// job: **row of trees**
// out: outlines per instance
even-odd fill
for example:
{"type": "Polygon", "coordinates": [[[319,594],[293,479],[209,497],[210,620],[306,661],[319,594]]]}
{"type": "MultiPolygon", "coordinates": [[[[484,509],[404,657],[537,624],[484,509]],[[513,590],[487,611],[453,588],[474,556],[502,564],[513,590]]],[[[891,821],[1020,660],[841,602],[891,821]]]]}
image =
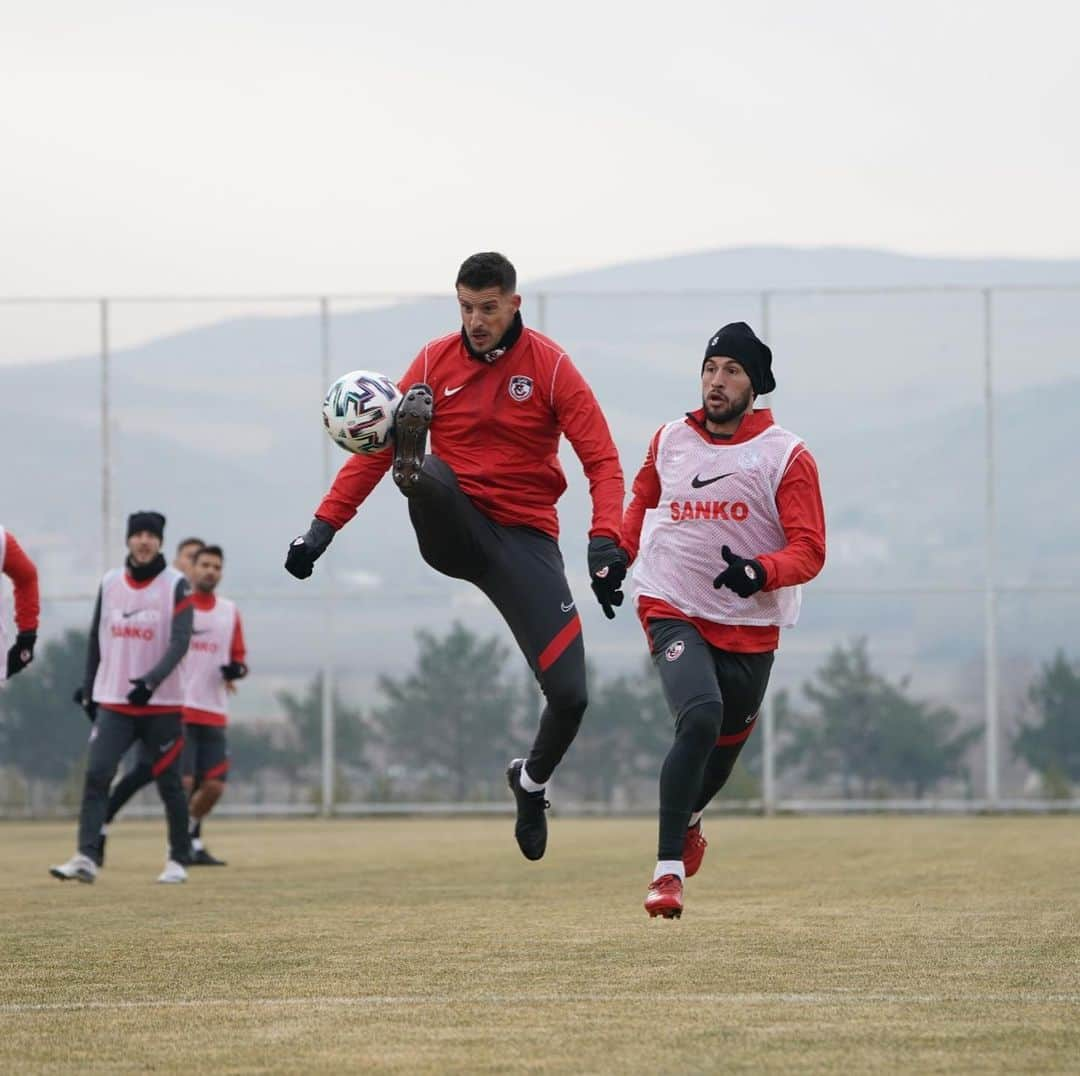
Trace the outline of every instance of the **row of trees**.
{"type": "MultiPolygon", "coordinates": [[[[496,638],[481,638],[457,623],[443,636],[420,630],[415,670],[400,678],[381,676],[377,684],[378,703],[364,711],[335,693],[336,753],[345,797],[376,799],[436,798],[462,801],[505,796],[500,776],[508,758],[528,748],[542,701],[531,676],[521,675],[509,648],[496,638]]],[[[846,797],[897,794],[922,797],[949,778],[971,786],[966,759],[982,728],[963,728],[955,710],[913,696],[909,680],[891,681],[873,668],[865,639],[834,648],[803,690],[798,707],[784,691],[772,696],[777,732],[777,772],[818,787],[834,786],[846,797]]],[[[590,704],[582,729],[559,772],[559,788],[585,801],[611,804],[651,795],[671,734],[671,719],[648,661],[634,672],[603,679],[590,667],[590,704]]],[[[42,649],[31,671],[10,682],[0,694],[0,767],[32,784],[77,785],[87,736],[86,721],[70,702],[71,687],[80,681],[86,634],[71,630],[42,649]]],[[[301,693],[281,692],[277,698],[283,718],[263,727],[236,722],[229,731],[237,775],[271,786],[267,799],[280,799],[282,781],[290,799],[317,779],[321,744],[321,680],[316,676],[301,693]]],[[[1050,791],[1067,795],[1069,783],[1080,779],[1080,669],[1061,652],[1040,670],[1028,689],[1026,711],[1011,745],[1015,754],[1041,775],[1050,791]]],[[[760,736],[751,737],[725,794],[738,798],[755,797],[760,769],[760,736]]]]}

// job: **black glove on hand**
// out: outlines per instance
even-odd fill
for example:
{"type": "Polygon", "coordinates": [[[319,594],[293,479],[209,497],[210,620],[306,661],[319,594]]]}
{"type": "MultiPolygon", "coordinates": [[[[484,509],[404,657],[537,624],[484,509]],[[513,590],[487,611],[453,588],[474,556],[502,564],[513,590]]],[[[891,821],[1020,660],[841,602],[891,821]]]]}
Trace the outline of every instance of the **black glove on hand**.
{"type": "Polygon", "coordinates": [[[97,705],[88,693],[84,691],[83,687],[78,687],[73,695],[73,702],[83,710],[89,720],[93,723],[96,718],[97,705]]]}
{"type": "Polygon", "coordinates": [[[234,661],[220,667],[223,678],[227,681],[233,681],[245,677],[248,673],[248,668],[244,662],[234,661]]]}
{"type": "Polygon", "coordinates": [[[150,687],[144,679],[140,678],[128,680],[135,686],[129,692],[126,697],[129,704],[135,706],[143,706],[147,705],[153,693],[154,688],[150,687]]]}
{"type": "Polygon", "coordinates": [[[314,562],[323,554],[333,538],[336,530],[324,521],[315,518],[306,534],[299,536],[290,544],[285,563],[286,570],[296,578],[305,579],[311,576],[314,562]]]}
{"type": "Polygon", "coordinates": [[[721,551],[723,558],[729,566],[713,580],[714,588],[728,587],[742,598],[747,598],[762,589],[766,581],[766,573],[760,562],[754,559],[744,558],[733,553],[728,546],[724,544],[721,551]]]}
{"type": "Polygon", "coordinates": [[[621,605],[624,599],[621,587],[626,575],[629,558],[627,554],[613,539],[606,537],[595,537],[589,540],[588,553],[588,566],[592,588],[605,615],[609,620],[615,617],[614,608],[621,605]]]}
{"type": "Polygon", "coordinates": [[[27,666],[33,659],[33,652],[37,636],[36,631],[24,631],[17,634],[15,643],[9,650],[7,656],[7,665],[6,676],[10,678],[27,666]]]}

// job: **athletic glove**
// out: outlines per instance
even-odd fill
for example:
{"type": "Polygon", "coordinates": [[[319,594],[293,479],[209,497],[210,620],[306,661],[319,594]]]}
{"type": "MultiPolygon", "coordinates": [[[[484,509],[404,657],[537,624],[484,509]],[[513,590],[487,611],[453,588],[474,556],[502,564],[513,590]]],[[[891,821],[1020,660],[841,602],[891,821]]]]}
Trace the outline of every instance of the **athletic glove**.
{"type": "Polygon", "coordinates": [[[766,574],[764,568],[758,560],[741,557],[733,553],[727,545],[723,545],[720,553],[729,566],[714,579],[713,584],[715,588],[727,587],[743,598],[748,598],[763,588],[766,581],[766,574]]]}
{"type": "Polygon", "coordinates": [[[333,538],[335,531],[327,522],[314,518],[307,533],[294,539],[289,547],[285,564],[286,570],[298,579],[305,579],[311,576],[314,563],[326,550],[333,538]]]}
{"type": "Polygon", "coordinates": [[[89,720],[93,723],[96,718],[97,705],[92,699],[89,693],[85,692],[83,687],[78,687],[73,695],[73,702],[83,710],[89,720]]]}
{"type": "Polygon", "coordinates": [[[6,676],[10,678],[27,666],[33,659],[33,653],[37,635],[36,631],[22,631],[17,634],[15,643],[9,650],[7,656],[7,667],[6,676]]]}
{"type": "Polygon", "coordinates": [[[629,558],[627,553],[610,537],[595,537],[590,539],[588,549],[588,565],[592,588],[605,615],[609,620],[615,617],[614,608],[621,605],[624,599],[621,587],[626,575],[629,558]]]}
{"type": "Polygon", "coordinates": [[[223,678],[227,681],[233,681],[245,677],[248,673],[248,668],[245,663],[237,661],[233,661],[228,664],[220,667],[223,678]]]}
{"type": "Polygon", "coordinates": [[[135,686],[129,692],[126,697],[129,704],[135,706],[146,706],[152,696],[154,689],[142,677],[128,680],[135,686]]]}

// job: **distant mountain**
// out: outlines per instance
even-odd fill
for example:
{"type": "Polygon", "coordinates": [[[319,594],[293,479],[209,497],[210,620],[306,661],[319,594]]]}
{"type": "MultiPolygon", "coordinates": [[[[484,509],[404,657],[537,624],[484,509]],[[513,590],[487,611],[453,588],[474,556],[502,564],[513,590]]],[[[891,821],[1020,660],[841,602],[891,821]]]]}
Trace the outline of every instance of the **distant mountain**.
{"type": "MultiPolygon", "coordinates": [[[[336,540],[313,580],[297,584],[280,568],[288,539],[305,528],[323,491],[319,326],[310,316],[235,319],[164,337],[113,355],[114,561],[121,555],[123,515],[135,507],[160,507],[169,515],[168,539],[194,533],[226,545],[228,590],[243,593],[254,654],[283,674],[310,669],[327,650],[366,677],[410,662],[414,627],[440,629],[456,617],[488,631],[500,624],[470,588],[441,578],[421,564],[398,492],[385,482],[336,540]],[[327,586],[339,598],[329,618],[305,599],[327,586]]],[[[777,420],[806,438],[820,464],[829,517],[831,559],[790,643],[789,673],[816,663],[827,642],[863,633],[886,641],[898,663],[979,655],[981,599],[976,592],[918,603],[904,597],[856,598],[825,592],[860,586],[978,588],[984,565],[984,365],[982,296],[941,291],[884,296],[774,296],[767,311],[778,386],[771,400],[777,420]]],[[[746,319],[761,329],[764,312],[759,297],[706,295],[705,291],[797,287],[1080,283],[1080,262],[914,258],[874,251],[746,248],[615,267],[536,282],[525,290],[525,319],[559,340],[588,378],[606,410],[630,483],[656,427],[699,403],[699,363],[706,338],[724,321],[746,319]]],[[[1065,494],[1077,472],[1072,430],[1079,409],[1080,291],[1000,293],[992,323],[998,445],[999,579],[1019,584],[1076,579],[1074,550],[1080,542],[1080,509],[1065,494]]],[[[47,591],[58,595],[90,592],[100,571],[99,368],[93,356],[0,368],[0,516],[39,557],[47,591]]],[[[338,313],[332,325],[333,373],[364,366],[398,376],[423,342],[455,326],[456,306],[450,297],[338,313]]],[[[584,609],[591,654],[621,665],[641,659],[641,634],[627,610],[612,626],[593,613],[583,576],[589,504],[579,464],[568,448],[562,453],[571,487],[560,506],[566,558],[584,609]]],[[[1009,599],[1002,645],[1039,653],[1061,637],[1057,622],[1009,599]]],[[[70,602],[50,610],[54,623],[86,619],[85,603],[70,602]]],[[[346,458],[333,448],[334,469],[346,458]]]]}

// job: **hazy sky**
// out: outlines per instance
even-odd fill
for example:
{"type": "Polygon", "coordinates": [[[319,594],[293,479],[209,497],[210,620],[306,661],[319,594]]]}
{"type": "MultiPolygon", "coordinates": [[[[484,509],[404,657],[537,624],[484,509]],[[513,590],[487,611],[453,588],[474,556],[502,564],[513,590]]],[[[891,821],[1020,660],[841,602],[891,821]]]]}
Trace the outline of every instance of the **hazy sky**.
{"type": "Polygon", "coordinates": [[[408,0],[376,5],[328,0],[247,3],[67,2],[28,4],[5,0],[0,25],[0,240],[0,294],[445,289],[463,255],[484,247],[506,250],[526,279],[620,261],[737,244],[850,244],[924,253],[1080,256],[1079,5],[1071,2],[766,2],[453,4],[408,0]]]}

